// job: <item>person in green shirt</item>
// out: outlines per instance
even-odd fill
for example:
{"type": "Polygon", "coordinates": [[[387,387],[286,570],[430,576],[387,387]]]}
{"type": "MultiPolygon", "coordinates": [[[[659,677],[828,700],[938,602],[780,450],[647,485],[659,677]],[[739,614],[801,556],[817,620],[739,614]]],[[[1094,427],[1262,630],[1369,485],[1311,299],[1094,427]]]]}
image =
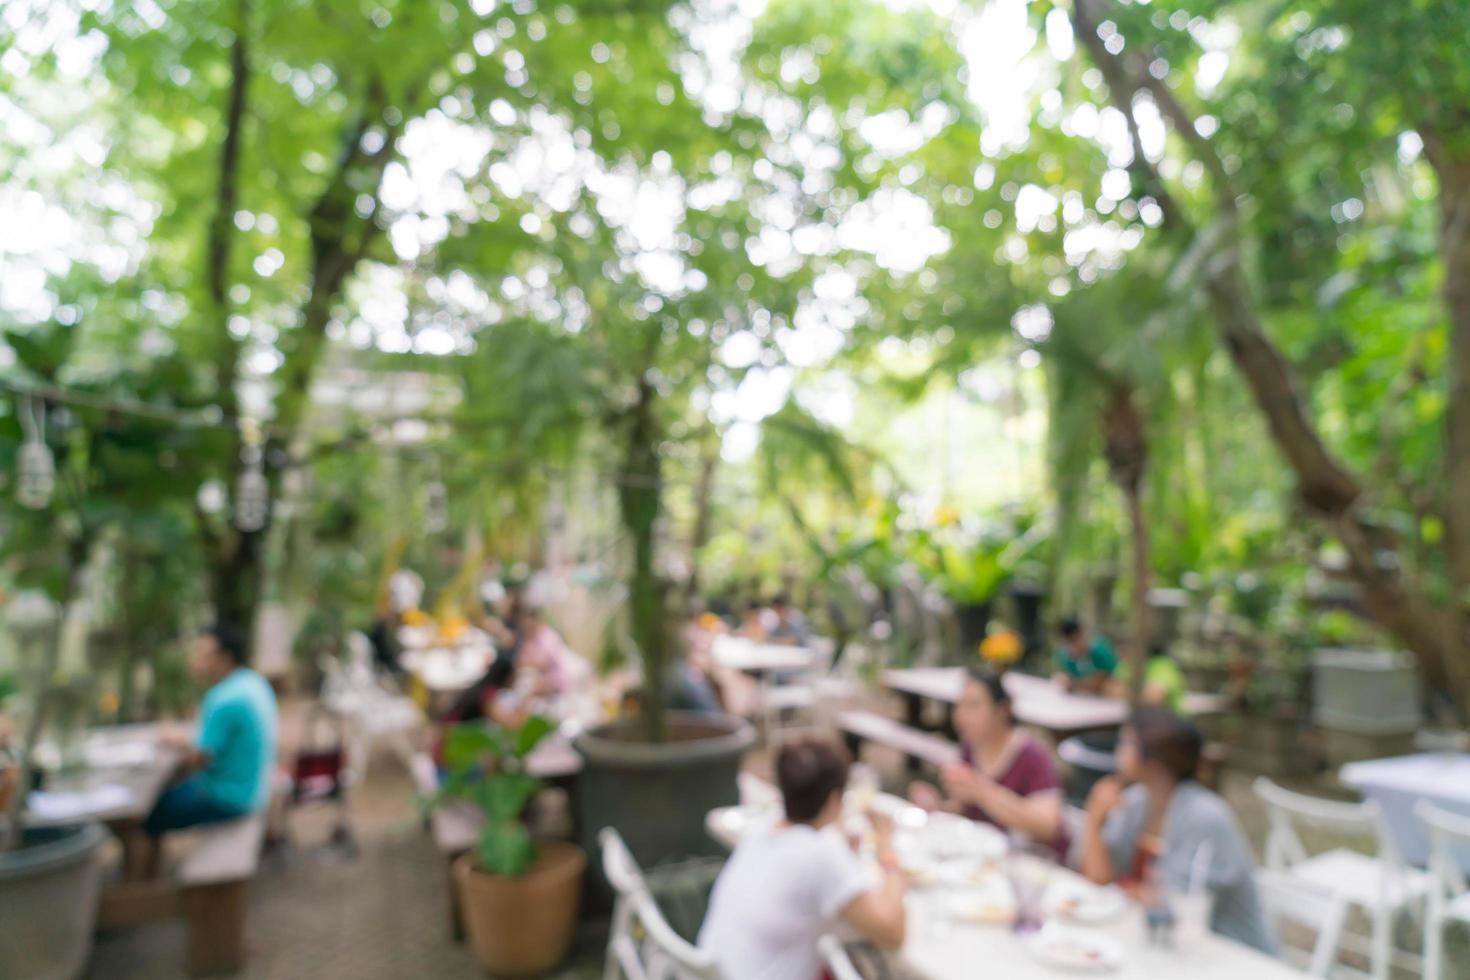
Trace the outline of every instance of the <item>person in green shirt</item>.
{"type": "Polygon", "coordinates": [[[1069,690],[1090,693],[1102,693],[1118,667],[1118,658],[1111,645],[1105,637],[1091,634],[1076,616],[1069,616],[1062,621],[1059,632],[1063,641],[1055,656],[1054,681],[1069,690]]]}
{"type": "MultiPolygon", "coordinates": [[[[1186,683],[1182,670],[1164,648],[1156,646],[1151,651],[1144,668],[1140,704],[1164,707],[1182,718],[1185,714],[1186,683]]],[[[1113,681],[1109,686],[1109,693],[1120,698],[1127,698],[1132,666],[1124,662],[1118,664],[1113,681]]]]}

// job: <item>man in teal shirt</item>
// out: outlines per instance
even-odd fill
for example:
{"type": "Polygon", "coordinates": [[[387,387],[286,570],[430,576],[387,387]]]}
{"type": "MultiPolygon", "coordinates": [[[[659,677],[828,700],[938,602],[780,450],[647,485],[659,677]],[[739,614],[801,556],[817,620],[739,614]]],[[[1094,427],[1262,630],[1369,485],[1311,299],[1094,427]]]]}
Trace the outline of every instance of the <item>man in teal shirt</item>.
{"type": "MultiPolygon", "coordinates": [[[[197,745],[179,744],[185,751],[181,766],[184,776],[163,792],[143,826],[152,846],[145,863],[151,872],[157,867],[157,838],[170,831],[233,819],[264,809],[269,801],[271,767],[276,757],[277,707],[271,687],[259,674],[245,666],[246,646],[239,630],[219,624],[199,634],[190,658],[191,675],[209,687],[201,704],[197,745]]],[[[182,740],[164,739],[177,744],[182,740]]]]}
{"type": "Polygon", "coordinates": [[[1101,694],[1117,668],[1118,659],[1110,643],[1102,636],[1092,636],[1076,616],[1069,616],[1059,625],[1063,644],[1056,654],[1054,680],[1070,690],[1101,694]]]}

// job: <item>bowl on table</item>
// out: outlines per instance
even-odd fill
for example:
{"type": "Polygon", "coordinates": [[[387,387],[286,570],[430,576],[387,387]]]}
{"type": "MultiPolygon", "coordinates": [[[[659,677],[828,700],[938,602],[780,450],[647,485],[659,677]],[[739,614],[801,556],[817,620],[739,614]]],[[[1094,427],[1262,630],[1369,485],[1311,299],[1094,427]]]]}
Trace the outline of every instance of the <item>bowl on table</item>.
{"type": "Polygon", "coordinates": [[[1048,890],[1043,903],[1048,913],[1077,924],[1088,925],[1107,923],[1120,918],[1129,908],[1129,899],[1121,889],[1115,886],[1099,886],[1080,878],[1069,877],[1054,882],[1048,890]]]}
{"type": "Polygon", "coordinates": [[[1074,927],[1051,921],[1027,940],[1027,948],[1033,957],[1045,965],[1061,970],[1078,973],[1106,973],[1119,969],[1124,959],[1123,946],[1117,939],[1099,931],[1074,927]]]}

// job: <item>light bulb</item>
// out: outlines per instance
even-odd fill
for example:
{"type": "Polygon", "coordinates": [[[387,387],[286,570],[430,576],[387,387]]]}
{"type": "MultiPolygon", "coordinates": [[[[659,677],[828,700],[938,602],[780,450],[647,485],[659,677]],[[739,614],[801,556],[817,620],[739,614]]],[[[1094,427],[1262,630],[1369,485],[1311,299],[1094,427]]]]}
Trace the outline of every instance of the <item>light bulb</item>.
{"type": "Polygon", "coordinates": [[[18,458],[17,501],[27,509],[43,509],[49,505],[55,486],[55,466],[51,451],[46,444],[38,441],[27,441],[21,447],[18,458]]]}
{"type": "Polygon", "coordinates": [[[247,533],[261,530],[265,525],[269,509],[269,485],[264,475],[257,467],[251,467],[241,473],[237,484],[235,498],[235,524],[238,529],[247,533]]]}
{"type": "Polygon", "coordinates": [[[447,491],[443,483],[437,480],[428,484],[425,488],[424,511],[424,527],[428,533],[442,533],[448,526],[447,499],[447,491]]]}

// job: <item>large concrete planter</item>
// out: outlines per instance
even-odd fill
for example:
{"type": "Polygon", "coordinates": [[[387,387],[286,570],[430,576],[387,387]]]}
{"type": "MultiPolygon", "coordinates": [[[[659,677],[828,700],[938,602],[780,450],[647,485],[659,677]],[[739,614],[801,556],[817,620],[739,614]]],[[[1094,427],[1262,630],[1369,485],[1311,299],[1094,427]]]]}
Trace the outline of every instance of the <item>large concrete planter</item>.
{"type": "Polygon", "coordinates": [[[96,854],[106,835],[96,824],[82,827],[27,832],[21,849],[0,855],[0,976],[8,980],[71,980],[82,973],[91,952],[100,881],[96,854]]]}
{"type": "MultiPolygon", "coordinates": [[[[622,720],[592,728],[577,736],[573,743],[585,762],[579,783],[579,825],[584,847],[590,855],[599,855],[596,839],[600,829],[610,826],[618,831],[641,866],[647,868],[673,859],[719,855],[724,852],[706,833],[704,820],[709,810],[739,802],[738,776],[742,759],[755,741],[755,731],[747,721],[732,716],[669,712],[667,741],[655,745],[645,740],[639,720],[622,720]]],[[[600,860],[594,858],[594,898],[602,903],[608,894],[600,873],[600,860]]]]}
{"type": "Polygon", "coordinates": [[[481,872],[473,852],[460,856],[452,868],[466,931],[479,966],[489,975],[502,978],[545,976],[566,958],[574,933],[586,864],[585,853],[574,845],[560,841],[541,842],[536,860],[522,876],[508,877],[481,872]]]}
{"type": "Polygon", "coordinates": [[[1312,657],[1314,721],[1324,729],[1368,736],[1407,735],[1417,730],[1421,722],[1419,684],[1413,659],[1407,654],[1385,651],[1327,649],[1318,651],[1312,657]]]}

